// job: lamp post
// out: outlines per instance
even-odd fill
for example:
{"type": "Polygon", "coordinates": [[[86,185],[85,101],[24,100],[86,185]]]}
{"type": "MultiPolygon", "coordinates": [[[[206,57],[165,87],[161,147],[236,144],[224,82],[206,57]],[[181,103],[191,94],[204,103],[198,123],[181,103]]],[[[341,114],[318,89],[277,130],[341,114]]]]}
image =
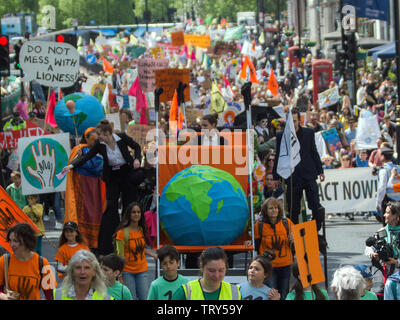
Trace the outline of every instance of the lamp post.
{"type": "MultiPolygon", "coordinates": [[[[400,81],[400,29],[399,31],[400,24],[399,17],[400,19],[399,4],[398,0],[393,0],[394,6],[395,33],[396,55],[396,70],[397,92],[397,97],[399,99],[400,81]]],[[[399,163],[400,145],[400,105],[396,105],[396,155],[397,163],[399,163]]],[[[397,103],[399,103],[399,101],[397,98],[397,103]]]]}

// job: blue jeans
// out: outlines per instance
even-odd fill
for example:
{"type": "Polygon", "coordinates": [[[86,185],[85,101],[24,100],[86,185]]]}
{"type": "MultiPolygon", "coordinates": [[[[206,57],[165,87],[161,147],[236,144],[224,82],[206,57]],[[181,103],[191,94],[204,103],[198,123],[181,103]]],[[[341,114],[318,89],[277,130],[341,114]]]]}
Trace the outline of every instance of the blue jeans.
{"type": "Polygon", "coordinates": [[[132,296],[133,300],[147,300],[148,288],[148,277],[146,272],[139,273],[135,273],[123,272],[122,276],[123,278],[124,284],[130,289],[132,296]]]}
{"type": "Polygon", "coordinates": [[[267,285],[272,288],[274,288],[278,290],[281,296],[281,300],[285,300],[289,290],[289,284],[291,273],[291,266],[285,266],[287,267],[273,268],[273,269],[271,277],[266,281],[267,285]]]}

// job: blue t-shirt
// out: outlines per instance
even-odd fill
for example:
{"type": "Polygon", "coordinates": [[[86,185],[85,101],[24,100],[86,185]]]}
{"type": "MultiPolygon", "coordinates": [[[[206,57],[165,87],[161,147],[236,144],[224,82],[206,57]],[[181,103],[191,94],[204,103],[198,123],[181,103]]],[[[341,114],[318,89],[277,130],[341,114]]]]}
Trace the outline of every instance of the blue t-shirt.
{"type": "Polygon", "coordinates": [[[242,282],[244,283],[239,284],[241,296],[242,296],[242,300],[269,300],[268,295],[271,289],[267,286],[263,284],[263,287],[259,288],[254,287],[247,282],[242,282]]]}

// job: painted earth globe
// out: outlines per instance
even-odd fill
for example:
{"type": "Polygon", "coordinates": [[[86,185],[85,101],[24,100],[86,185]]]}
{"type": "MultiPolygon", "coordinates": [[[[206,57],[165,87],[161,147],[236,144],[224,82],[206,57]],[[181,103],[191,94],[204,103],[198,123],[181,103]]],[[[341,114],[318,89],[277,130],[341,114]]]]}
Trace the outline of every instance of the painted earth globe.
{"type": "Polygon", "coordinates": [[[82,135],[88,127],[96,127],[101,120],[105,118],[104,108],[97,98],[88,94],[82,92],[78,92],[67,95],[56,104],[55,111],[55,120],[59,128],[65,132],[68,132],[75,136],[77,131],[77,135],[82,135]],[[73,113],[67,106],[67,102],[71,100],[74,101],[74,106],[73,113]]]}
{"type": "Polygon", "coordinates": [[[160,224],[162,229],[175,245],[190,245],[194,246],[211,245],[228,245],[241,236],[247,227],[247,223],[249,216],[249,210],[245,192],[239,182],[229,173],[220,169],[205,165],[194,165],[175,174],[164,188],[160,200],[160,224]]]}

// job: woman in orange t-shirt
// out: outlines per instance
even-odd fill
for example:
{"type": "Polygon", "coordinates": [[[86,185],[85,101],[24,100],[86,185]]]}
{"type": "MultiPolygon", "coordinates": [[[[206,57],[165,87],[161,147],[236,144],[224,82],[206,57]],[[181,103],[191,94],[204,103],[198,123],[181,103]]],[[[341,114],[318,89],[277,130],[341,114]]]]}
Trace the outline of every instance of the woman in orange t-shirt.
{"type": "Polygon", "coordinates": [[[278,290],[282,299],[285,299],[289,289],[289,283],[291,272],[291,266],[293,263],[293,255],[291,249],[294,240],[292,231],[294,226],[293,222],[289,219],[283,217],[283,210],[280,201],[272,197],[270,197],[263,202],[261,209],[262,221],[257,221],[254,228],[254,234],[256,250],[257,250],[261,256],[266,250],[273,250],[275,257],[272,262],[273,270],[271,277],[267,281],[267,285],[278,290]],[[260,233],[259,223],[263,223],[261,235],[260,233]]]}
{"type": "Polygon", "coordinates": [[[36,247],[37,238],[35,230],[28,223],[20,223],[11,228],[8,232],[6,239],[10,246],[13,252],[8,256],[7,280],[8,286],[8,290],[6,290],[5,275],[5,262],[6,254],[0,258],[0,300],[41,300],[40,290],[42,290],[47,300],[52,300],[52,290],[57,287],[57,282],[47,259],[38,255],[34,251],[36,247]],[[41,258],[43,263],[40,271],[40,264],[41,258]]]}
{"type": "Polygon", "coordinates": [[[118,255],[125,258],[126,261],[122,276],[125,285],[130,289],[133,299],[143,300],[147,299],[148,284],[146,271],[148,267],[145,255],[150,255],[157,261],[157,255],[147,248],[148,242],[146,235],[146,225],[143,211],[139,203],[133,202],[127,206],[125,211],[115,237],[116,243],[116,250],[118,255]]]}
{"type": "Polygon", "coordinates": [[[67,267],[72,257],[77,251],[81,250],[85,250],[90,251],[87,245],[83,243],[83,238],[80,232],[76,223],[71,221],[69,221],[64,224],[62,232],[60,237],[59,244],[59,248],[55,257],[57,264],[58,277],[64,280],[67,267]]]}

